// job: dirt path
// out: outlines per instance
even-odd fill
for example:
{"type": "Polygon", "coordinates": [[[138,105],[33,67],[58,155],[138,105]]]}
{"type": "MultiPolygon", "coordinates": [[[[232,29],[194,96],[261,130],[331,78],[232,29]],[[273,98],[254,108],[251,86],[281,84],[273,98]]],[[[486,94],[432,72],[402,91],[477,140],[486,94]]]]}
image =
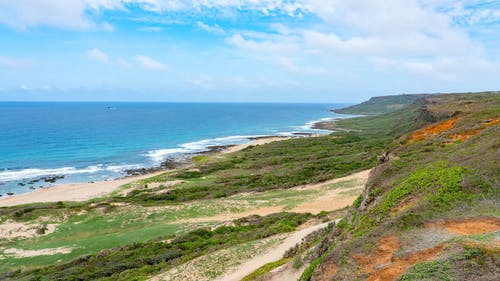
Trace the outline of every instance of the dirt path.
{"type": "Polygon", "coordinates": [[[238,281],[262,266],[268,263],[281,259],[287,250],[294,246],[298,243],[305,237],[309,234],[319,229],[323,228],[327,226],[329,222],[317,225],[316,225],[293,233],[287,238],[279,245],[275,248],[268,252],[262,255],[256,257],[242,264],[237,268],[233,271],[218,279],[218,280],[223,281],[238,281]]]}

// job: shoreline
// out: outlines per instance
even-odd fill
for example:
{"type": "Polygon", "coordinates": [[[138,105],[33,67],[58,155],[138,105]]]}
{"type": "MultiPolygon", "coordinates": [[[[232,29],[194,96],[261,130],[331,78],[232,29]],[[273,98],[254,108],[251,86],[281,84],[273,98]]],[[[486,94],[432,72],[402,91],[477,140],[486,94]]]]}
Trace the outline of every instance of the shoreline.
{"type": "MultiPolygon", "coordinates": [[[[0,198],[0,207],[6,207],[25,204],[36,203],[42,203],[64,201],[69,201],[80,202],[108,195],[123,185],[154,176],[176,169],[168,169],[164,168],[159,170],[138,175],[131,175],[111,180],[106,180],[93,182],[77,183],[69,183],[57,184],[50,187],[35,190],[31,192],[11,195],[7,197],[0,198]]],[[[244,149],[250,146],[266,144],[276,141],[281,141],[293,138],[284,136],[263,136],[251,139],[248,143],[233,145],[228,145],[224,147],[217,147],[217,149],[210,149],[207,151],[192,155],[189,159],[196,155],[221,155],[236,152],[244,149]]],[[[314,133],[306,137],[315,137],[314,133]]]]}

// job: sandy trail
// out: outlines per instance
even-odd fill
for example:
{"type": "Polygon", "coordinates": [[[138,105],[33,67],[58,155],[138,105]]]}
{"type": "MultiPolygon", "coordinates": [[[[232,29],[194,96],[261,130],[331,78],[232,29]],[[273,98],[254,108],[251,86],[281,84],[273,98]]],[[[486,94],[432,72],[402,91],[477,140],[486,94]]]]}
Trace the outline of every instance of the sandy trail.
{"type": "Polygon", "coordinates": [[[262,255],[256,257],[242,264],[235,270],[218,279],[218,280],[223,281],[236,281],[240,280],[257,269],[266,264],[281,259],[287,250],[301,242],[301,240],[309,234],[319,229],[324,228],[328,225],[329,221],[321,224],[310,227],[293,233],[279,245],[275,248],[262,255]]]}
{"type": "Polygon", "coordinates": [[[94,198],[106,195],[117,189],[122,185],[161,174],[165,171],[153,173],[144,175],[128,177],[114,180],[104,181],[100,181],[92,183],[59,184],[49,188],[39,189],[30,193],[16,195],[6,198],[0,199],[0,207],[4,207],[39,202],[77,201],[85,201],[94,198]]]}

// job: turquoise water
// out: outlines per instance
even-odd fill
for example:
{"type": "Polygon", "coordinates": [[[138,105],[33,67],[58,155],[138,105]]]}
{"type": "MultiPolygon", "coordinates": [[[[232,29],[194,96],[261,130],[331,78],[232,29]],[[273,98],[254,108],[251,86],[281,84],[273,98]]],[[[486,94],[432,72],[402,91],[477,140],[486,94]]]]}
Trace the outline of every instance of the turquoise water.
{"type": "Polygon", "coordinates": [[[180,157],[185,154],[205,151],[209,146],[246,143],[252,136],[275,135],[291,135],[298,132],[326,133],[309,128],[310,123],[321,119],[342,117],[328,110],[345,106],[345,104],[247,104],[225,103],[116,103],[0,102],[0,195],[8,192],[21,193],[30,191],[29,184],[20,187],[19,182],[26,182],[32,179],[50,175],[66,175],[60,182],[82,182],[108,179],[123,176],[123,171],[130,168],[153,167],[168,158],[180,157]]]}

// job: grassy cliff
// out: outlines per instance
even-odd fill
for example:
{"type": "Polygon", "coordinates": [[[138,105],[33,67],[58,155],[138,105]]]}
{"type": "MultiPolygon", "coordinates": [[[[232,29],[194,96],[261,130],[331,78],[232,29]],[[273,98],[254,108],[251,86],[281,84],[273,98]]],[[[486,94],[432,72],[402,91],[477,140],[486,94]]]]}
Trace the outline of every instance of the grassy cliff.
{"type": "Polygon", "coordinates": [[[344,108],[340,109],[332,110],[336,113],[344,114],[365,115],[372,115],[381,114],[401,109],[410,105],[418,99],[425,97],[429,95],[423,94],[401,94],[403,95],[385,96],[373,97],[366,101],[359,104],[344,108]]]}
{"type": "Polygon", "coordinates": [[[372,173],[363,193],[349,210],[349,214],[337,225],[316,250],[314,260],[302,276],[303,280],[498,280],[500,264],[498,243],[500,226],[499,200],[500,167],[497,162],[500,157],[500,92],[439,95],[423,97],[404,109],[368,118],[360,118],[338,122],[335,126],[344,126],[362,131],[377,123],[386,125],[378,134],[386,134],[395,131],[408,132],[393,139],[372,173]],[[412,123],[400,122],[399,116],[404,116],[412,123]],[[401,129],[416,126],[420,129],[414,130],[401,129]]]}

